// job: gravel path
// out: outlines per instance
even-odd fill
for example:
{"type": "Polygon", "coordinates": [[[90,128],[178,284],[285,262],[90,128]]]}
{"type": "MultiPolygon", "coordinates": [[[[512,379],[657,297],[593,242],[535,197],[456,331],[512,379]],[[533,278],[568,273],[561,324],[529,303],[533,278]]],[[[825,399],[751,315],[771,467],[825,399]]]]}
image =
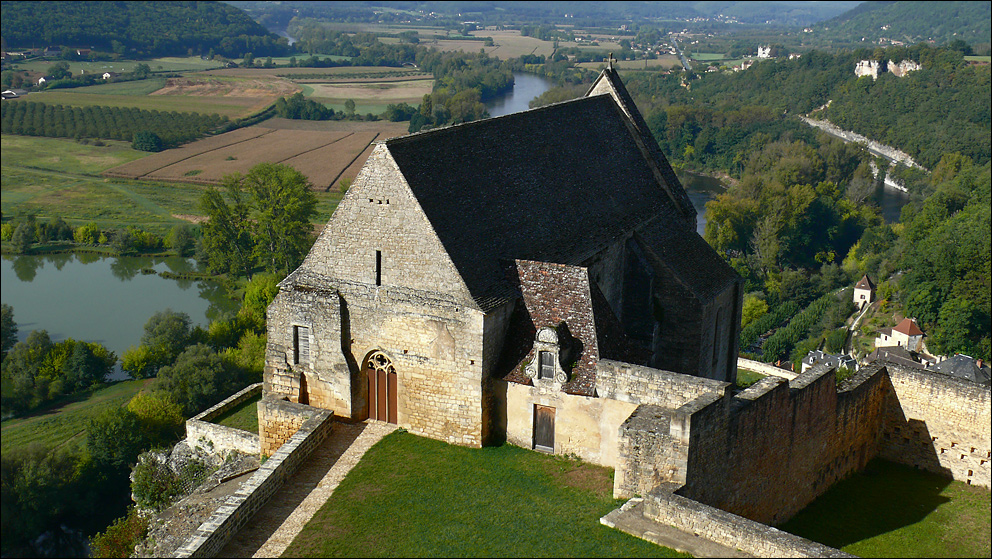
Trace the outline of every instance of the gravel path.
{"type": "Polygon", "coordinates": [[[353,424],[335,423],[331,434],[292,477],[219,553],[217,557],[279,557],[314,514],[327,500],[344,477],[358,462],[367,450],[387,434],[397,429],[395,425],[372,421],[353,424]]]}

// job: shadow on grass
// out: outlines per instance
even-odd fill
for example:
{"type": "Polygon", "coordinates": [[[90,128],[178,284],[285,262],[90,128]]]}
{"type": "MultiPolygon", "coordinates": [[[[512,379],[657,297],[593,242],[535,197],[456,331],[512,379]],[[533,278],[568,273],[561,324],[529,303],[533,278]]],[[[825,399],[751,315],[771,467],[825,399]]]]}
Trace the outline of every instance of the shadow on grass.
{"type": "Polygon", "coordinates": [[[939,506],[951,500],[940,494],[951,482],[949,478],[875,458],[864,470],[838,483],[791,519],[777,528],[832,547],[839,548],[920,522],[939,506]]]}

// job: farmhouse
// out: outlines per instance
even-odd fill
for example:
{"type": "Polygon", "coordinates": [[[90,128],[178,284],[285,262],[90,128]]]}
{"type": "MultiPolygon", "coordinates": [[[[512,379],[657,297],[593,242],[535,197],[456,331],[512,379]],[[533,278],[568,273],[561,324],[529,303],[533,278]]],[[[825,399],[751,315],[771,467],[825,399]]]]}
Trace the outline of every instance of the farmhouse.
{"type": "Polygon", "coordinates": [[[866,306],[873,302],[875,293],[876,286],[866,274],[857,283],[854,287],[853,301],[858,309],[862,309],[866,306]]]}
{"type": "Polygon", "coordinates": [[[921,349],[920,344],[925,333],[920,329],[915,320],[910,318],[905,318],[899,324],[894,327],[881,329],[875,341],[875,347],[903,346],[910,351],[917,351],[921,349]]]}
{"type": "MultiPolygon", "coordinates": [[[[302,265],[283,280],[268,312],[263,397],[258,408],[261,454],[272,456],[315,411],[347,419],[392,422],[422,436],[474,447],[506,441],[539,451],[571,455],[615,469],[614,496],[650,500],[645,516],[743,549],[744,518],[766,524],[786,521],[831,486],[878,456],[986,487],[990,486],[990,388],[970,381],[882,361],[863,367],[838,387],[832,365],[820,362],[790,380],[770,376],[742,391],[735,386],[742,280],[695,232],[695,211],[611,65],[581,98],[515,114],[379,141],[302,265]]],[[[767,537],[756,537],[751,553],[768,554],[767,537]]]]}

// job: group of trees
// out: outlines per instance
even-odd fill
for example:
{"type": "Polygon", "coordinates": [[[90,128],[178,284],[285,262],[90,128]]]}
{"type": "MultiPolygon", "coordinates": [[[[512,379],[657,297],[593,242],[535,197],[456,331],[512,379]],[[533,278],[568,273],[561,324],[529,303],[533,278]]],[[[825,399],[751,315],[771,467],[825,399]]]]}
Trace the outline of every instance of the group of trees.
{"type": "MultiPolygon", "coordinates": [[[[242,307],[235,316],[211,322],[207,328],[192,325],[189,315],[166,310],[153,315],[144,328],[141,345],[127,350],[122,359],[124,370],[139,378],[155,374],[155,380],[125,406],[109,408],[88,423],[85,436],[55,448],[34,445],[2,454],[3,551],[7,555],[85,556],[84,537],[101,531],[112,536],[94,538],[93,554],[109,553],[121,531],[128,526],[140,531],[126,515],[132,497],[128,476],[142,451],[173,445],[182,435],[185,419],[199,413],[235,391],[261,379],[265,346],[265,310],[278,290],[278,277],[259,273],[246,285],[242,307]],[[157,360],[150,366],[137,366],[149,353],[157,360]],[[111,530],[107,529],[114,518],[122,517],[111,530]]],[[[11,309],[4,304],[2,321],[4,350],[10,349],[2,369],[5,377],[16,369],[18,377],[26,361],[36,363],[37,379],[52,371],[72,371],[71,365],[91,344],[69,341],[45,344],[46,335],[33,332],[25,342],[10,345],[17,333],[11,309]]]]}
{"type": "Polygon", "coordinates": [[[316,199],[308,179],[298,171],[285,165],[263,163],[253,167],[245,176],[238,173],[225,176],[222,188],[212,188],[203,193],[200,203],[201,210],[210,218],[201,227],[202,239],[197,258],[205,263],[209,272],[249,276],[258,268],[271,272],[287,273],[299,265],[308,252],[313,240],[313,227],[310,221],[316,213],[316,199]]]}
{"type": "Polygon", "coordinates": [[[119,255],[132,255],[140,253],[159,252],[164,248],[168,248],[180,256],[191,256],[197,239],[195,229],[185,224],[174,225],[164,237],[135,226],[129,226],[117,229],[102,230],[95,222],[71,228],[60,216],[55,216],[46,221],[39,220],[33,215],[29,214],[25,218],[6,222],[0,228],[0,239],[11,242],[11,248],[17,253],[24,254],[30,252],[36,245],[44,245],[74,243],[78,245],[105,245],[112,249],[119,255]]]}
{"type": "Polygon", "coordinates": [[[74,107],[19,100],[15,102],[6,102],[0,105],[0,129],[3,133],[34,136],[78,138],[96,138],[134,141],[136,133],[153,132],[161,141],[163,147],[173,147],[196,139],[227,122],[227,118],[216,114],[183,113],[108,106],[74,107]]]}
{"type": "Polygon", "coordinates": [[[291,51],[287,41],[268,31],[242,11],[225,3],[164,1],[151,3],[132,1],[110,3],[54,1],[41,4],[23,1],[3,2],[0,29],[7,44],[18,46],[45,45],[83,45],[127,56],[183,56],[206,53],[211,50],[230,58],[240,58],[244,53],[251,52],[261,56],[283,56],[291,51]]]}

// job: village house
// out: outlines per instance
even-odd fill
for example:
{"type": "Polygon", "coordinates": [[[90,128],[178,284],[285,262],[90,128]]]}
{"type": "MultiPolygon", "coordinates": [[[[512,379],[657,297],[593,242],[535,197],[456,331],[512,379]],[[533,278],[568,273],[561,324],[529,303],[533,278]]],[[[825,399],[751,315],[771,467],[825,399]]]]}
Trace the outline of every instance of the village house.
{"type": "Polygon", "coordinates": [[[897,326],[890,328],[884,328],[880,330],[878,336],[875,340],[875,347],[899,346],[904,347],[909,351],[921,351],[922,348],[920,344],[925,333],[920,329],[915,320],[910,318],[905,318],[897,326]]]}
{"type": "Polygon", "coordinates": [[[866,274],[857,283],[854,288],[853,301],[859,311],[873,302],[876,288],[875,284],[872,281],[866,274]]]}
{"type": "Polygon", "coordinates": [[[812,350],[803,358],[801,368],[801,373],[805,373],[809,369],[818,364],[823,364],[833,368],[845,368],[856,372],[859,368],[856,360],[851,356],[846,354],[840,355],[829,354],[820,350],[812,350]]]}

